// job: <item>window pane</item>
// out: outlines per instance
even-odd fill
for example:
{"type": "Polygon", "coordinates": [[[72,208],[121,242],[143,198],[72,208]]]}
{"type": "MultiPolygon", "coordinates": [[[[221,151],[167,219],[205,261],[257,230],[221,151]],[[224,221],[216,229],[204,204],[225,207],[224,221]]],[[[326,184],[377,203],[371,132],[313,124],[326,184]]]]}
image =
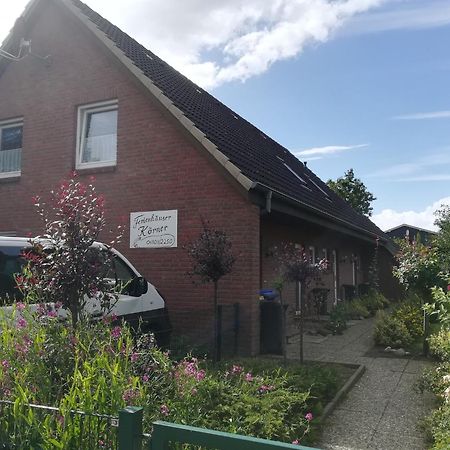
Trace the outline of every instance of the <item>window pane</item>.
{"type": "Polygon", "coordinates": [[[16,127],[3,128],[1,132],[1,151],[8,150],[18,149],[22,148],[22,126],[14,126],[16,127]]]}
{"type": "Polygon", "coordinates": [[[117,133],[117,109],[110,111],[86,113],[85,118],[86,122],[82,156],[82,162],[116,161],[117,133]]]}
{"type": "Polygon", "coordinates": [[[11,126],[11,127],[0,128],[0,173],[20,171],[21,167],[22,130],[23,126],[11,126]]]}

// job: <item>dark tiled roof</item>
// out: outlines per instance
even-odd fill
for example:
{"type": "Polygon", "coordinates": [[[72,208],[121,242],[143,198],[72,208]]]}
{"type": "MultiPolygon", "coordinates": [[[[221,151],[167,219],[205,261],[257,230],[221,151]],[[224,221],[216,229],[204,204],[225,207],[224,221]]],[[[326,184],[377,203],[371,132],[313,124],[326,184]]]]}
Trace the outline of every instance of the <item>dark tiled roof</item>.
{"type": "Polygon", "coordinates": [[[153,53],[145,48],[128,35],[112,24],[79,0],[72,0],[73,4],[86,16],[122,50],[125,54],[207,137],[225,155],[251,180],[265,185],[300,202],[308,207],[313,208],[347,223],[350,227],[355,226],[363,229],[367,232],[384,237],[384,233],[366,217],[359,214],[332,191],[310,170],[286,149],[173,68],[153,53]]]}

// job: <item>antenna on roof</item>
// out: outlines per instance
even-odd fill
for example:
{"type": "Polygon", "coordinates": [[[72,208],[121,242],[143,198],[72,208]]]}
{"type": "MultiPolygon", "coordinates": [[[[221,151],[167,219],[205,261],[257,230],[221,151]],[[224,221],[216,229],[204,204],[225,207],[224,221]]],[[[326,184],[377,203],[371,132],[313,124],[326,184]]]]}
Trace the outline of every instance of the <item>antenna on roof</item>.
{"type": "Polygon", "coordinates": [[[304,161],[303,163],[306,168],[307,166],[307,161],[304,161]]]}
{"type": "Polygon", "coordinates": [[[23,59],[27,56],[30,55],[38,59],[45,61],[48,66],[52,60],[50,60],[51,56],[49,55],[45,56],[45,57],[35,54],[31,51],[31,41],[21,38],[19,46],[19,51],[17,55],[12,54],[0,48],[0,56],[12,61],[19,61],[23,59]]]}

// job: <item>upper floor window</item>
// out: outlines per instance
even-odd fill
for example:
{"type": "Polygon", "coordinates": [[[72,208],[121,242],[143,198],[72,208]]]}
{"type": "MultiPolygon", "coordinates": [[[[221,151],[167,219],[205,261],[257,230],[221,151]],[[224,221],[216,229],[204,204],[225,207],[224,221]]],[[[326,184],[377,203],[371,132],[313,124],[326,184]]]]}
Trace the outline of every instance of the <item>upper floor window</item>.
{"type": "Polygon", "coordinates": [[[23,124],[23,120],[10,121],[0,122],[0,178],[15,176],[19,176],[21,173],[21,160],[22,146],[23,124]]]}
{"type": "Polygon", "coordinates": [[[79,107],[78,114],[77,141],[77,155],[76,168],[86,168],[116,165],[117,153],[117,101],[110,101],[108,102],[98,103],[79,107]]]}

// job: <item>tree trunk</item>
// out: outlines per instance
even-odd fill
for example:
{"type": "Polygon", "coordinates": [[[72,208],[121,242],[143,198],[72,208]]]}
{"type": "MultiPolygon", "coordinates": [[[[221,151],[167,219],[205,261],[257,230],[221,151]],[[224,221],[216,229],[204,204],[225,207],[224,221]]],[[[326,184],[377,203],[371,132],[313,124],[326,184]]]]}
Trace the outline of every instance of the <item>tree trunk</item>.
{"type": "Polygon", "coordinates": [[[214,338],[213,347],[213,361],[214,363],[218,362],[218,330],[219,326],[218,321],[218,281],[214,281],[214,327],[213,340],[214,338]]]}
{"type": "Polygon", "coordinates": [[[300,363],[303,364],[304,360],[303,344],[304,322],[305,305],[304,304],[304,286],[302,284],[301,289],[299,289],[300,293],[299,297],[300,307],[300,314],[299,327],[300,337],[299,341],[300,347],[300,363]]]}
{"type": "Polygon", "coordinates": [[[282,347],[283,363],[285,366],[287,362],[286,345],[286,311],[285,306],[283,302],[282,293],[280,289],[279,294],[280,298],[281,314],[281,335],[282,343],[281,341],[282,347]]]}

